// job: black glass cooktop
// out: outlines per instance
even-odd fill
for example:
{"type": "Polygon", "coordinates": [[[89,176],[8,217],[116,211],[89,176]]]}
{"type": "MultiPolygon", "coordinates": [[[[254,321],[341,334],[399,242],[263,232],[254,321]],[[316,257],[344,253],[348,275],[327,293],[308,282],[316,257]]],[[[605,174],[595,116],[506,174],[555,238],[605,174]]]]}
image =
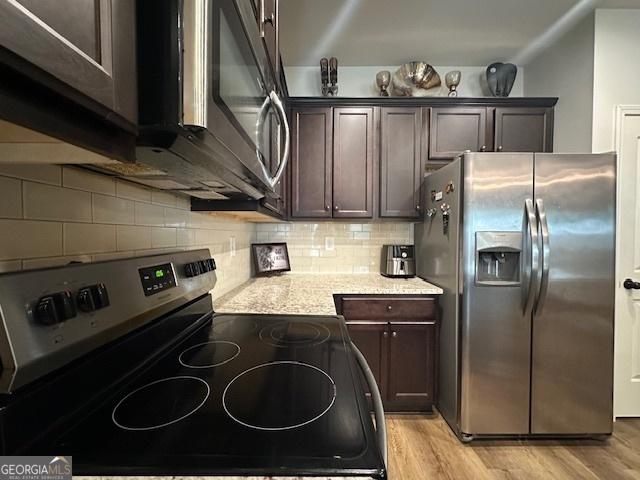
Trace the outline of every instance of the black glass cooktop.
{"type": "Polygon", "coordinates": [[[294,475],[360,475],[378,477],[384,471],[356,364],[346,343],[347,335],[343,320],[337,317],[241,315],[219,314],[209,323],[172,349],[139,378],[114,393],[85,419],[63,435],[55,444],[56,451],[73,456],[75,474],[125,474],[294,475]]]}

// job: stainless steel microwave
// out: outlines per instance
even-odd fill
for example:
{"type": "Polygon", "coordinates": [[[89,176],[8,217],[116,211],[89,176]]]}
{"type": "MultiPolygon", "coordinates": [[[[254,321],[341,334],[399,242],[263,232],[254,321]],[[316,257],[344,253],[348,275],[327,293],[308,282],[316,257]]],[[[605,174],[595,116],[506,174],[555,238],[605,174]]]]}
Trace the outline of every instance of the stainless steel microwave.
{"type": "Polygon", "coordinates": [[[147,178],[162,172],[174,182],[174,190],[185,190],[196,197],[199,190],[211,192],[211,198],[231,197],[260,198],[266,195],[275,195],[275,187],[282,175],[289,155],[290,131],[285,109],[258,25],[254,0],[138,0],[137,5],[137,37],[140,133],[137,150],[138,160],[155,171],[146,173],[147,178]]]}

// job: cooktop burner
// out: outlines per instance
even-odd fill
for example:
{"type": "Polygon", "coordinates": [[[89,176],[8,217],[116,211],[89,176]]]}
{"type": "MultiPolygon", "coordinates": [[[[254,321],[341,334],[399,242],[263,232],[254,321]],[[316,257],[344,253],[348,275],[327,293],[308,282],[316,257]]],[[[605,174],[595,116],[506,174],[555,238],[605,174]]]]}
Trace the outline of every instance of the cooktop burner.
{"type": "Polygon", "coordinates": [[[282,322],[266,326],[260,331],[259,336],[261,340],[275,347],[286,348],[309,347],[318,345],[327,341],[331,335],[329,329],[324,325],[312,322],[302,322],[295,321],[291,322],[282,322]]]}
{"type": "Polygon", "coordinates": [[[210,394],[210,388],[206,381],[196,377],[186,376],[176,376],[153,381],[127,394],[114,408],[112,414],[112,420],[119,427],[126,430],[140,431],[156,429],[170,425],[186,418],[203,406],[210,394]]]}
{"type": "Polygon", "coordinates": [[[330,410],[336,399],[336,386],[332,378],[322,370],[312,365],[294,361],[277,361],[252,367],[233,378],[224,390],[222,400],[224,409],[233,420],[249,428],[266,431],[290,430],[309,424],[317,420],[330,410]],[[255,391],[257,388],[260,392],[261,403],[260,408],[256,408],[255,403],[247,399],[247,391],[255,391]]]}
{"type": "Polygon", "coordinates": [[[179,362],[184,366],[190,368],[209,368],[219,366],[229,362],[234,359],[239,355],[241,350],[239,345],[231,341],[215,340],[194,345],[188,348],[181,353],[179,357],[179,362]]]}

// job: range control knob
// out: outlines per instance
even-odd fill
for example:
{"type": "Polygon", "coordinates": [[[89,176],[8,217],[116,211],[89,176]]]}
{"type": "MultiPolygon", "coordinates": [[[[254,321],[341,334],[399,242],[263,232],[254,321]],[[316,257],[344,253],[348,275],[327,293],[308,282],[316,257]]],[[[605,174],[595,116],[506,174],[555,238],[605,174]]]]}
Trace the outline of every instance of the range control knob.
{"type": "Polygon", "coordinates": [[[206,261],[209,266],[209,270],[211,271],[216,270],[217,266],[216,268],[215,260],[212,258],[208,259],[206,261]]]}
{"type": "Polygon", "coordinates": [[[200,275],[200,267],[198,263],[199,262],[191,262],[193,263],[189,263],[185,264],[184,269],[184,273],[186,277],[194,277],[200,275]]]}
{"type": "Polygon", "coordinates": [[[75,307],[71,293],[68,291],[64,291],[47,295],[40,298],[37,303],[34,310],[34,317],[37,322],[44,325],[53,325],[74,317],[78,314],[75,307]]]}
{"type": "Polygon", "coordinates": [[[78,291],[77,300],[79,309],[85,312],[90,312],[104,308],[110,305],[110,302],[107,289],[104,284],[101,283],[82,288],[78,291]]]}

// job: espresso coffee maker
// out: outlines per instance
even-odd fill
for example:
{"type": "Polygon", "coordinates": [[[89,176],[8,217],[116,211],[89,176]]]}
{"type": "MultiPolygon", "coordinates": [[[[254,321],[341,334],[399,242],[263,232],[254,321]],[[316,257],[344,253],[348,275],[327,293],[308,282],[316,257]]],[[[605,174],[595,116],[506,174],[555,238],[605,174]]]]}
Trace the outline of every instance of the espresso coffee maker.
{"type": "Polygon", "coordinates": [[[383,245],[381,263],[381,274],[388,277],[398,277],[407,278],[415,276],[415,266],[414,245],[383,245]]]}

